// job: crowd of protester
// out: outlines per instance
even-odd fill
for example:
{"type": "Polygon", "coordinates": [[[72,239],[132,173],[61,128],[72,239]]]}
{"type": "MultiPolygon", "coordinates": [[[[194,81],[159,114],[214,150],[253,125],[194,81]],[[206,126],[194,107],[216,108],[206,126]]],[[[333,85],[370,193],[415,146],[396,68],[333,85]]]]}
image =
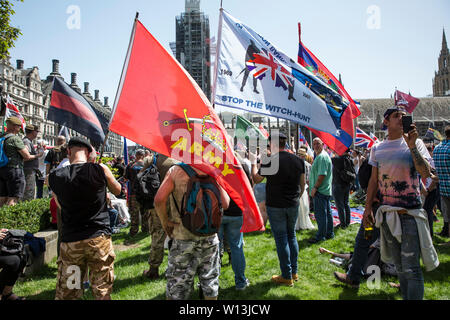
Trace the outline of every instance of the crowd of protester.
{"type": "MultiPolygon", "coordinates": [[[[56,299],[80,299],[84,289],[68,287],[68,269],[75,265],[80,268],[81,279],[88,280],[95,299],[109,299],[113,288],[115,255],[111,238],[113,220],[108,205],[111,196],[125,197],[131,221],[128,241],[140,232],[150,234],[149,268],[142,275],[151,280],[164,276],[166,280],[166,299],[188,299],[194,287],[194,279],[197,275],[203,297],[208,300],[218,299],[221,262],[224,251],[228,252],[235,277],[235,290],[244,290],[251,284],[245,273],[246,267],[243,232],[243,212],[220,185],[213,182],[218,191],[217,200],[223,210],[220,228],[211,234],[199,235],[188,230],[179,213],[185,209],[186,193],[190,190],[192,177],[207,177],[206,173],[160,154],[138,149],[127,165],[119,155],[112,164],[116,177],[108,166],[96,163],[96,151],[87,140],[76,136],[68,141],[61,135],[54,148],[46,149],[46,141],[40,140],[33,144],[40,130],[27,125],[24,139],[19,138],[21,122],[13,116],[6,121],[4,150],[9,159],[8,164],[0,168],[0,204],[13,206],[20,201],[43,197],[46,184],[57,214],[59,241],[56,299]],[[158,174],[158,190],[150,206],[143,204],[138,197],[140,177],[154,167],[158,174]],[[164,259],[165,242],[168,238],[168,267],[163,273],[158,270],[164,259]]],[[[444,226],[440,236],[449,237],[450,183],[450,125],[445,128],[446,139],[436,146],[432,143],[427,145],[420,139],[414,125],[409,133],[403,133],[401,121],[404,111],[396,106],[385,111],[384,122],[387,138],[370,149],[349,149],[340,156],[329,151],[319,137],[312,140],[312,150],[304,144],[296,150],[288,145],[288,138],[282,133],[270,134],[267,149],[252,153],[236,148],[235,154],[250,181],[265,227],[269,221],[279,262],[280,274],[273,275],[271,279],[277,285],[293,286],[299,280],[298,267],[299,249],[296,230],[317,229],[316,234],[307,241],[312,244],[325,242],[335,236],[331,205],[333,200],[339,216],[339,228],[345,229],[351,224],[350,193],[366,196],[363,220],[356,235],[350,266],[346,273],[334,272],[337,281],[354,288],[359,287],[369,255],[369,250],[378,241],[383,261],[394,264],[403,299],[423,299],[424,285],[420,262],[421,255],[427,271],[436,268],[439,262],[432,240],[437,207],[443,214],[444,226]]],[[[12,293],[12,288],[23,267],[17,260],[0,255],[0,292],[3,300],[23,299],[12,293]]],[[[0,240],[6,237],[8,230],[0,229],[0,240]]]]}

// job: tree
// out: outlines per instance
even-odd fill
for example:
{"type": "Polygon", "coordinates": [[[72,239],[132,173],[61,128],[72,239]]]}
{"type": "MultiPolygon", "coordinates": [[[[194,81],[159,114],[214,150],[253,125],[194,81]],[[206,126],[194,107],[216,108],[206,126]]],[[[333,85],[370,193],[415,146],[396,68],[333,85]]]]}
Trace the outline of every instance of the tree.
{"type": "MultiPolygon", "coordinates": [[[[15,12],[13,9],[13,3],[8,0],[0,0],[0,59],[4,59],[8,56],[10,48],[14,47],[14,41],[22,34],[19,28],[16,28],[10,25],[10,21],[11,17],[15,12]]],[[[23,0],[15,0],[18,1],[23,2],[23,0]]]]}

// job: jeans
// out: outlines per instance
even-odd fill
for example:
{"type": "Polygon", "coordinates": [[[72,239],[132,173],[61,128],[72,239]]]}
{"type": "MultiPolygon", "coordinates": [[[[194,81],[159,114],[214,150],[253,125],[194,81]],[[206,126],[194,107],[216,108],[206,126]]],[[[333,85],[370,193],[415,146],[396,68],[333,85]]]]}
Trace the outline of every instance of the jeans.
{"type": "Polygon", "coordinates": [[[326,239],[330,239],[334,237],[333,224],[333,219],[331,211],[331,206],[330,202],[331,196],[327,196],[317,192],[313,198],[314,204],[314,210],[315,218],[317,222],[318,226],[318,231],[315,236],[316,240],[321,241],[326,239]]]}
{"type": "Polygon", "coordinates": [[[433,226],[434,218],[433,209],[434,207],[437,203],[440,195],[439,194],[439,189],[437,188],[428,193],[424,203],[423,208],[427,213],[431,236],[433,236],[433,226]]]}
{"type": "Polygon", "coordinates": [[[236,288],[244,288],[247,284],[247,280],[245,274],[246,263],[243,248],[243,235],[240,230],[243,224],[243,216],[227,216],[223,215],[221,225],[219,230],[220,248],[222,251],[224,243],[224,234],[230,247],[231,253],[231,262],[233,271],[235,275],[235,284],[236,288]]]}
{"type": "Polygon", "coordinates": [[[424,281],[422,271],[420,265],[420,259],[421,251],[417,226],[416,222],[414,217],[407,214],[399,215],[401,224],[402,234],[400,243],[392,235],[386,222],[386,218],[384,217],[382,225],[382,231],[388,246],[389,246],[393,253],[394,264],[395,264],[399,279],[402,296],[404,300],[422,300],[424,293],[424,281]]]}
{"type": "Polygon", "coordinates": [[[359,283],[365,267],[368,257],[368,253],[370,246],[379,236],[380,232],[378,228],[373,227],[372,237],[370,239],[366,240],[364,236],[364,227],[361,223],[359,230],[355,239],[354,251],[352,257],[352,262],[350,267],[347,273],[348,278],[354,282],[359,283]]]}
{"type": "Polygon", "coordinates": [[[43,198],[44,179],[36,179],[36,199],[40,199],[43,198]]]}
{"type": "Polygon", "coordinates": [[[299,249],[296,236],[295,227],[296,221],[298,217],[299,205],[287,208],[276,208],[267,206],[267,212],[271,228],[275,241],[282,277],[286,279],[292,279],[292,274],[297,274],[298,270],[298,261],[297,263],[299,249]]]}
{"type": "Polygon", "coordinates": [[[350,224],[351,215],[349,201],[349,195],[351,184],[343,184],[337,183],[333,185],[332,190],[338,213],[340,222],[340,226],[344,228],[348,227],[350,224]]]}

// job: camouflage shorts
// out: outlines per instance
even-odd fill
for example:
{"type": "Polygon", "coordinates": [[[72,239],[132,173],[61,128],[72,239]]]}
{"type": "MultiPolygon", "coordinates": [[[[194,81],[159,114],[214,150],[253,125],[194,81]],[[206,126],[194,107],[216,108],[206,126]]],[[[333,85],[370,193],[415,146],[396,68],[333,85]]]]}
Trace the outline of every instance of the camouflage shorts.
{"type": "Polygon", "coordinates": [[[112,291],[114,276],[114,263],[115,255],[111,238],[112,237],[103,235],[92,239],[66,243],[62,242],[60,246],[60,255],[57,261],[58,267],[58,271],[55,300],[67,300],[80,299],[83,295],[83,283],[89,269],[89,278],[94,298],[99,299],[109,295],[112,291]]]}
{"type": "Polygon", "coordinates": [[[201,240],[174,240],[168,256],[168,268],[166,272],[167,283],[166,292],[167,299],[174,300],[187,300],[193,290],[194,280],[194,276],[197,274],[205,297],[218,297],[220,268],[219,257],[219,241],[217,235],[214,235],[201,240]]]}

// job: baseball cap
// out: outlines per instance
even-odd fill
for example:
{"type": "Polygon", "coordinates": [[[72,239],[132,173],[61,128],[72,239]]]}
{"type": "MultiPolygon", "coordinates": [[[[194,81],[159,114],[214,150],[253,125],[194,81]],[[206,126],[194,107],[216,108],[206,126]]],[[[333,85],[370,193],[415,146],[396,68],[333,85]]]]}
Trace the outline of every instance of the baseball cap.
{"type": "MultiPolygon", "coordinates": [[[[393,106],[389,108],[385,111],[383,118],[384,116],[384,119],[388,119],[391,114],[398,111],[407,113],[404,107],[405,106],[393,106]]],[[[386,130],[387,128],[387,126],[383,123],[381,130],[386,130]]]]}
{"type": "Polygon", "coordinates": [[[71,138],[68,144],[68,148],[70,148],[73,146],[84,146],[88,148],[89,153],[91,153],[93,149],[90,143],[84,138],[78,136],[76,137],[71,138]]]}
{"type": "Polygon", "coordinates": [[[22,123],[21,121],[18,117],[13,116],[9,117],[6,121],[6,122],[10,122],[16,125],[20,125],[21,127],[22,123]]]}

